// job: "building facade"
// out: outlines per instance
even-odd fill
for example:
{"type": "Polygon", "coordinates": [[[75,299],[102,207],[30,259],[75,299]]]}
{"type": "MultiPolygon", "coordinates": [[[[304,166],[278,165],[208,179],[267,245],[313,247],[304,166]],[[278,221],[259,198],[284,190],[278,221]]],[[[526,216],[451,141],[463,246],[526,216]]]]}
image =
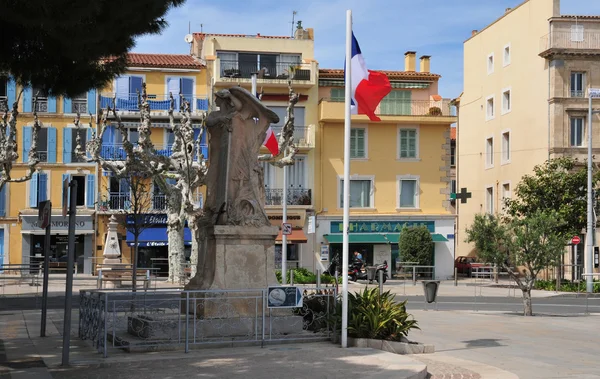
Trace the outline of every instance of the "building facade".
{"type": "MultiPolygon", "coordinates": [[[[262,103],[275,112],[280,118],[280,122],[272,126],[275,133],[279,134],[285,122],[289,96],[288,91],[288,82],[299,96],[299,100],[294,109],[295,119],[294,142],[299,149],[294,166],[286,167],[288,179],[288,188],[283,188],[283,168],[279,168],[263,162],[266,198],[266,212],[273,225],[281,227],[283,216],[283,191],[287,192],[287,219],[293,228],[292,235],[288,236],[287,257],[288,267],[305,267],[312,270],[316,266],[315,241],[314,234],[309,233],[308,227],[309,221],[314,214],[314,189],[318,185],[314,175],[318,157],[315,147],[317,142],[315,138],[318,125],[318,66],[314,56],[314,34],[312,29],[297,27],[293,37],[227,34],[194,33],[191,49],[192,54],[197,57],[206,65],[208,92],[212,96],[219,90],[238,85],[251,91],[251,75],[257,73],[257,91],[262,94],[262,103]]],[[[280,266],[282,233],[276,238],[276,266],[280,266]]],[[[264,154],[269,152],[263,147],[264,154]]]]}
{"type": "MultiPolygon", "coordinates": [[[[473,246],[464,242],[464,231],[472,222],[475,214],[483,212],[497,214],[502,212],[503,199],[508,197],[524,175],[532,172],[533,167],[551,158],[571,156],[583,161],[587,160],[587,140],[590,122],[597,125],[598,119],[588,120],[588,89],[600,87],[600,42],[600,18],[585,16],[560,16],[560,0],[529,0],[513,9],[507,9],[504,15],[481,31],[473,31],[473,35],[464,43],[464,91],[460,99],[458,144],[460,148],[458,185],[465,188],[473,195],[466,204],[460,204],[457,237],[459,255],[475,254],[473,246]]],[[[583,264],[583,253],[576,254],[571,246],[565,258],[565,264],[583,264]]],[[[597,156],[600,151],[600,132],[596,126],[593,130],[593,153],[597,156]]]]}
{"type": "MultiPolygon", "coordinates": [[[[455,217],[450,199],[451,187],[451,124],[457,121],[449,101],[438,96],[438,83],[440,76],[430,72],[430,56],[420,57],[420,71],[416,67],[416,52],[407,52],[405,58],[405,71],[386,71],[393,89],[380,104],[376,112],[381,122],[372,122],[364,115],[352,115],[350,183],[350,255],[355,251],[361,252],[367,264],[379,264],[386,260],[395,271],[395,261],[403,261],[398,252],[399,233],[404,225],[426,225],[431,232],[435,243],[434,261],[436,278],[447,278],[453,275],[454,247],[453,241],[455,217]]],[[[319,148],[321,157],[318,170],[320,184],[316,197],[317,214],[316,231],[320,249],[321,269],[325,268],[334,256],[341,255],[343,206],[342,201],[344,121],[344,71],[323,69],[319,71],[319,148]]]]}

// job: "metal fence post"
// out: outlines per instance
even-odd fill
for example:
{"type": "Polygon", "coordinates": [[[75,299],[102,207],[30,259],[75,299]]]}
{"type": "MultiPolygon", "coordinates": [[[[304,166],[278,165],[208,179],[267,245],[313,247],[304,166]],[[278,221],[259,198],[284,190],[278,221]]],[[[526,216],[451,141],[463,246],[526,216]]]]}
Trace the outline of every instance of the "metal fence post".
{"type": "Polygon", "coordinates": [[[458,278],[457,277],[458,271],[456,267],[454,269],[454,284],[455,288],[457,286],[457,282],[458,278]]]}
{"type": "Polygon", "coordinates": [[[290,270],[290,285],[294,285],[294,270],[290,270]]]}
{"type": "Polygon", "coordinates": [[[413,271],[413,285],[416,285],[416,267],[414,266],[412,267],[413,271]]]}
{"type": "Polygon", "coordinates": [[[107,358],[107,328],[108,308],[108,293],[105,293],[104,310],[104,325],[103,336],[98,336],[99,338],[102,337],[104,342],[104,349],[103,354],[104,358],[107,358]]]}
{"type": "Polygon", "coordinates": [[[317,269],[316,281],[317,287],[317,288],[321,288],[321,273],[320,269],[317,269]]]}
{"type": "Polygon", "coordinates": [[[380,295],[383,294],[383,270],[380,270],[378,274],[379,274],[379,293],[380,295]]]}
{"type": "Polygon", "coordinates": [[[186,314],[185,338],[185,353],[189,353],[189,332],[188,334],[189,328],[189,292],[186,292],[186,302],[185,306],[186,314]]]}

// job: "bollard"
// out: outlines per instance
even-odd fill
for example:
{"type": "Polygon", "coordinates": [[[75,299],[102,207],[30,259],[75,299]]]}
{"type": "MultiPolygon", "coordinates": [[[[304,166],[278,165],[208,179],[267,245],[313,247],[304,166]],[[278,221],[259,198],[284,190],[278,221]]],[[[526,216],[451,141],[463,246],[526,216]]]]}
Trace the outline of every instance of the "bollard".
{"type": "Polygon", "coordinates": [[[318,268],[317,270],[317,273],[316,278],[317,288],[320,288],[321,286],[321,272],[318,268]]]}
{"type": "Polygon", "coordinates": [[[458,272],[457,268],[454,268],[454,285],[456,288],[457,284],[457,276],[458,272]]]}
{"type": "Polygon", "coordinates": [[[290,285],[293,285],[294,283],[294,270],[290,270],[290,276],[289,274],[290,280],[290,285]]]}
{"type": "Polygon", "coordinates": [[[378,274],[379,274],[379,293],[380,295],[383,294],[383,274],[384,274],[383,270],[380,270],[378,274]]]}
{"type": "Polygon", "coordinates": [[[413,266],[413,285],[416,285],[416,268],[417,267],[413,266]]]}

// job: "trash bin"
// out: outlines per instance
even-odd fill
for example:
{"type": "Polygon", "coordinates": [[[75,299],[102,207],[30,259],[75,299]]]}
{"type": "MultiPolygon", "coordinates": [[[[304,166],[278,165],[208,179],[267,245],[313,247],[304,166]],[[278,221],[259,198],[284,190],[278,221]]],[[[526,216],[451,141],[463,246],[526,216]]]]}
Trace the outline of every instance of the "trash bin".
{"type": "Polygon", "coordinates": [[[371,282],[375,279],[375,275],[377,270],[377,267],[375,266],[369,266],[371,267],[367,267],[367,279],[370,283],[371,282]]]}
{"type": "Polygon", "coordinates": [[[425,299],[427,303],[431,303],[436,301],[437,294],[440,283],[440,281],[429,280],[425,280],[423,281],[422,281],[425,298],[425,299]]]}

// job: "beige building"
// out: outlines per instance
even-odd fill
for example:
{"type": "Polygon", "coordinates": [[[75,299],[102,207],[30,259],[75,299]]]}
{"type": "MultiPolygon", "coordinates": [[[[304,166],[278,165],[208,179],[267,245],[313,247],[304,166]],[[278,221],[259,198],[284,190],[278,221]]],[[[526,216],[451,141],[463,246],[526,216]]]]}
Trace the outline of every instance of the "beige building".
{"type": "MultiPolygon", "coordinates": [[[[458,134],[458,190],[465,187],[472,195],[464,205],[458,201],[457,256],[473,254],[473,247],[465,243],[464,229],[471,224],[475,214],[482,212],[497,213],[502,212],[503,199],[509,196],[524,174],[531,172],[532,168],[550,158],[568,155],[585,159],[587,152],[587,137],[589,121],[587,117],[587,88],[600,86],[600,17],[578,16],[560,16],[560,0],[529,0],[512,9],[507,9],[504,15],[480,31],[473,31],[472,35],[464,44],[464,91],[460,99],[458,134]]],[[[596,155],[600,152],[600,132],[597,126],[593,136],[596,155]]],[[[579,261],[583,262],[583,254],[579,254],[579,261]]],[[[600,126],[597,118],[593,123],[600,126]]]]}

